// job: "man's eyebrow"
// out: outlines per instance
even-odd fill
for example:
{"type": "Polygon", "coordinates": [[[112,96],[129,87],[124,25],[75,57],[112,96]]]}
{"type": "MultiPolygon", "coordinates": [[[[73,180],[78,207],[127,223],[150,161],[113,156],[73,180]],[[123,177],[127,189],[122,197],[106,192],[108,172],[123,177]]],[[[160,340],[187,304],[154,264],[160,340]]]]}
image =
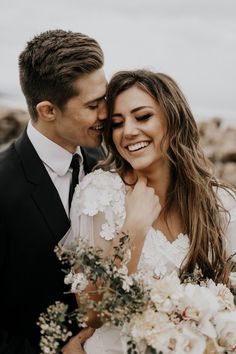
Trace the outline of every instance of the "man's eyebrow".
{"type": "MultiPolygon", "coordinates": [[[[142,109],[147,108],[154,108],[150,106],[139,106],[141,107],[137,107],[131,110],[130,113],[134,113],[142,109]]],[[[122,114],[120,113],[116,113],[112,114],[112,117],[122,117],[122,114]]]]}
{"type": "Polygon", "coordinates": [[[85,103],[85,105],[89,105],[98,101],[102,100],[106,98],[106,95],[104,95],[97,98],[93,98],[95,99],[89,101],[85,103]]]}

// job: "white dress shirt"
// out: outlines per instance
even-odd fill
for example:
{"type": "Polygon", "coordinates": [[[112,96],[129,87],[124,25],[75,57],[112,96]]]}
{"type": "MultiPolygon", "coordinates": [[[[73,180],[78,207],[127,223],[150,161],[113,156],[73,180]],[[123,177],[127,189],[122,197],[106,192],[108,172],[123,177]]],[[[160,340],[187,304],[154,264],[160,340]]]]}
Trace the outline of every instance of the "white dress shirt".
{"type": "MultiPolygon", "coordinates": [[[[69,152],[43,135],[33,126],[30,120],[27,127],[27,134],[30,140],[36,151],[43,163],[48,173],[58,192],[67,215],[69,215],[69,203],[68,205],[69,192],[72,176],[72,170],[70,167],[71,160],[73,155],[69,152]]],[[[84,173],[83,162],[83,158],[80,147],[77,147],[76,153],[80,156],[80,167],[79,180],[83,179],[84,173]]]]}

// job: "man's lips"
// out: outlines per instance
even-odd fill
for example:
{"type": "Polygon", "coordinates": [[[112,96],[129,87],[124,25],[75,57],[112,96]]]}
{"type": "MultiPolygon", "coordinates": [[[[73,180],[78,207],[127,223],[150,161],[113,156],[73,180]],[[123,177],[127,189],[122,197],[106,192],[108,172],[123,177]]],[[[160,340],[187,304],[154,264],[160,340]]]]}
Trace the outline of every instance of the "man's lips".
{"type": "Polygon", "coordinates": [[[104,129],[104,124],[100,124],[96,125],[90,128],[91,130],[98,131],[103,131],[104,129]]]}

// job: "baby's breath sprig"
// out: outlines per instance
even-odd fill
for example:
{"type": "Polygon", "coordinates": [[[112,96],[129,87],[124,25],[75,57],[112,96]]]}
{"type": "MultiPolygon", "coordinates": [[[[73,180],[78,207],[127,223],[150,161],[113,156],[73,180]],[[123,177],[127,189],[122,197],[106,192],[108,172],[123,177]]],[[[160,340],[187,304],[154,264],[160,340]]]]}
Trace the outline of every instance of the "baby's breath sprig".
{"type": "Polygon", "coordinates": [[[40,315],[39,319],[37,324],[40,326],[40,330],[41,336],[40,343],[41,353],[46,354],[57,354],[61,352],[60,349],[61,344],[67,341],[72,334],[67,328],[66,323],[68,316],[67,312],[68,306],[60,302],[56,302],[55,304],[51,305],[47,308],[46,312],[40,315]]]}

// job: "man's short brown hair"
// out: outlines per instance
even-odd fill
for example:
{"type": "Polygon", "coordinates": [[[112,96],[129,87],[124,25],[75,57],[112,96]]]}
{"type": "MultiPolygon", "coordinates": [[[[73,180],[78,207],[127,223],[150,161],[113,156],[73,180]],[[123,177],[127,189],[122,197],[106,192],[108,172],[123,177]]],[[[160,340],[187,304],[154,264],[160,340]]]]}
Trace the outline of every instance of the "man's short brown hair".
{"type": "Polygon", "coordinates": [[[88,36],[78,32],[66,31],[60,29],[56,30],[49,30],[38,35],[28,42],[26,47],[19,57],[19,63],[20,81],[21,87],[26,99],[31,118],[37,120],[36,106],[40,101],[48,100],[62,109],[66,102],[72,97],[78,94],[73,85],[76,79],[81,75],[90,73],[102,67],[104,63],[104,59],[103,52],[96,40],[88,36]]]}

